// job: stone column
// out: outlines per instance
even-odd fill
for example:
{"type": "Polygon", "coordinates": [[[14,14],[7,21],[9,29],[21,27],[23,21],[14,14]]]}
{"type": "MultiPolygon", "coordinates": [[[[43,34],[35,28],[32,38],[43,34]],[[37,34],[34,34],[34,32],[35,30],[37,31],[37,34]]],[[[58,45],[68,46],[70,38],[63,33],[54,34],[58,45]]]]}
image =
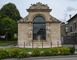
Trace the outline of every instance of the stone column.
{"type": "Polygon", "coordinates": [[[33,24],[31,23],[29,23],[29,30],[28,35],[29,41],[32,41],[33,37],[32,34],[33,36],[33,24]]]}
{"type": "Polygon", "coordinates": [[[50,24],[48,22],[46,25],[46,40],[49,41],[50,41],[50,35],[51,33],[50,28],[50,24]]]}

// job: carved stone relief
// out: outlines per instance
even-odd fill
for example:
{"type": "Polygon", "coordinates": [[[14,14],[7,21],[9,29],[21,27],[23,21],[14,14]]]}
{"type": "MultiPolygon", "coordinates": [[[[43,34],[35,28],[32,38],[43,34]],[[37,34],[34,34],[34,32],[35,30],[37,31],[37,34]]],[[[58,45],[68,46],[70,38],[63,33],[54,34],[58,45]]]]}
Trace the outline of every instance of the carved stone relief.
{"type": "Polygon", "coordinates": [[[46,25],[46,35],[47,37],[45,38],[50,39],[50,24],[48,22],[46,25]]]}
{"type": "Polygon", "coordinates": [[[29,27],[28,37],[31,41],[32,37],[32,24],[30,22],[29,24],[28,28],[29,27]]]}

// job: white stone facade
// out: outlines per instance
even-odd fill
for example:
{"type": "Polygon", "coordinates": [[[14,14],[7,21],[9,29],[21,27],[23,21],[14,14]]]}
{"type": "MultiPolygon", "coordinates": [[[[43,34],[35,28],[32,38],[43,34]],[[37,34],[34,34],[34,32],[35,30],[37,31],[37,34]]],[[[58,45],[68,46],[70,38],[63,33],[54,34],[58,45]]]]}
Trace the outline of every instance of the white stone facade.
{"type": "Polygon", "coordinates": [[[50,8],[46,5],[39,2],[38,3],[31,5],[29,9],[26,10],[29,12],[27,16],[24,18],[20,20],[19,19],[18,26],[18,47],[27,48],[43,48],[56,47],[61,46],[61,36],[60,25],[60,21],[55,18],[52,16],[50,14],[51,9],[48,9],[50,8]],[[37,41],[33,40],[33,21],[34,17],[36,17],[37,16],[41,16],[45,18],[46,22],[45,21],[46,27],[46,40],[45,41],[39,40],[40,41],[36,40],[37,41]]]}

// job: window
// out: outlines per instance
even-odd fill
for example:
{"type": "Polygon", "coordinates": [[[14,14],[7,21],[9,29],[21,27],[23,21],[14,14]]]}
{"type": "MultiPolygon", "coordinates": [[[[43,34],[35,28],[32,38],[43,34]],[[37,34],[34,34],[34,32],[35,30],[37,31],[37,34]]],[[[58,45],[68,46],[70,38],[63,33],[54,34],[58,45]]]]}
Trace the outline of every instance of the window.
{"type": "Polygon", "coordinates": [[[46,40],[46,30],[45,19],[41,16],[36,16],[33,21],[34,22],[33,27],[33,40],[40,40],[38,39],[42,40],[46,40]]]}
{"type": "Polygon", "coordinates": [[[65,30],[66,34],[68,31],[68,27],[66,27],[65,30]]]}
{"type": "Polygon", "coordinates": [[[72,25],[70,28],[70,32],[72,32],[72,25]]]}
{"type": "Polygon", "coordinates": [[[76,25],[76,21],[73,26],[74,26],[74,28],[75,30],[77,26],[76,25]]]}

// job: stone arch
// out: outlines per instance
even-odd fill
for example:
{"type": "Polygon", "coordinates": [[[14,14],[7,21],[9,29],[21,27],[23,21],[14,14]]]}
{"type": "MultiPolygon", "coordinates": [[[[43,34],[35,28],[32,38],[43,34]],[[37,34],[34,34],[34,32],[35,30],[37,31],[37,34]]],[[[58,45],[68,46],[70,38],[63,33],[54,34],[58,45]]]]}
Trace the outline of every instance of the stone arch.
{"type": "Polygon", "coordinates": [[[46,40],[46,26],[45,22],[46,22],[45,18],[39,15],[38,15],[34,17],[33,22],[34,22],[33,25],[33,40],[39,40],[38,36],[39,37],[40,35],[40,40],[46,40]]]}
{"type": "Polygon", "coordinates": [[[39,22],[45,23],[46,21],[44,17],[40,16],[35,16],[37,17],[34,17],[33,21],[34,23],[39,22]],[[39,20],[37,20],[37,18],[42,18],[39,20]]]}
{"type": "Polygon", "coordinates": [[[36,16],[40,16],[43,17],[47,22],[47,19],[45,15],[41,14],[36,14],[32,16],[32,22],[36,16]]]}

